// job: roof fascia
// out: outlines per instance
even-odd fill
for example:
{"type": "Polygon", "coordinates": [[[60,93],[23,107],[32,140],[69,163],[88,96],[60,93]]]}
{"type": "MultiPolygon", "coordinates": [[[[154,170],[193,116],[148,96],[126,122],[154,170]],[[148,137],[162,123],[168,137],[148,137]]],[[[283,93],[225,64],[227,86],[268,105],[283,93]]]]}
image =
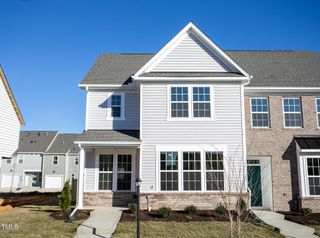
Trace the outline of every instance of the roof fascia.
{"type": "Polygon", "coordinates": [[[283,93],[290,92],[302,92],[300,93],[307,92],[316,93],[320,93],[320,87],[244,87],[245,92],[253,92],[257,93],[264,92],[282,92],[280,93],[285,92],[283,93]]]}
{"type": "Polygon", "coordinates": [[[184,81],[192,81],[196,80],[201,81],[214,81],[212,82],[221,81],[232,81],[237,82],[241,81],[249,82],[251,78],[247,77],[134,77],[134,80],[141,81],[175,81],[179,80],[184,81]]]}
{"type": "Polygon", "coordinates": [[[79,84],[79,87],[82,89],[87,89],[85,90],[92,89],[118,89],[133,90],[137,88],[133,85],[135,84],[126,85],[114,84],[79,84]]]}

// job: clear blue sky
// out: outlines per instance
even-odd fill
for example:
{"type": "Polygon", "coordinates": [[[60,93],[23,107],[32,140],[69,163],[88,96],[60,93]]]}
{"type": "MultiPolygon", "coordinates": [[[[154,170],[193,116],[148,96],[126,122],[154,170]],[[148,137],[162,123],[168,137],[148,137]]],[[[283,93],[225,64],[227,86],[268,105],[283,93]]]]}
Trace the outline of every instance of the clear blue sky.
{"type": "Polygon", "coordinates": [[[26,122],[23,130],[59,130],[63,132],[80,132],[84,129],[85,121],[85,93],[77,87],[100,53],[143,52],[156,52],[184,26],[191,20],[200,27],[204,32],[224,49],[277,49],[312,50],[320,53],[320,1],[299,0],[284,1],[280,0],[256,1],[197,1],[133,0],[129,1],[113,0],[89,0],[85,1],[57,0],[0,0],[0,24],[1,28],[0,41],[0,63],[3,67],[26,122]]]}

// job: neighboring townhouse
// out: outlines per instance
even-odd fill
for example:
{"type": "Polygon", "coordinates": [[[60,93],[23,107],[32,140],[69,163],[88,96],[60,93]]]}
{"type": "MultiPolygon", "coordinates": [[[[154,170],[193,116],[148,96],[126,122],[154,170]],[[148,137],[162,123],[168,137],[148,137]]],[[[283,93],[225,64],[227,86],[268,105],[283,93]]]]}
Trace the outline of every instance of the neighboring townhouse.
{"type": "Polygon", "coordinates": [[[17,149],[19,142],[19,137],[20,129],[21,125],[24,125],[24,121],[16,101],[10,88],[9,84],[0,64],[0,174],[1,172],[2,162],[4,158],[10,158],[17,149]]]}
{"type": "Polygon", "coordinates": [[[79,152],[79,147],[76,145],[74,143],[79,134],[58,134],[54,141],[48,149],[44,155],[43,166],[44,188],[62,188],[65,181],[69,180],[71,183],[73,179],[78,179],[78,166],[79,160],[78,156],[79,152]]]}
{"type": "Polygon", "coordinates": [[[37,187],[41,188],[43,183],[43,175],[42,171],[43,167],[43,158],[44,154],[51,144],[58,133],[57,131],[22,131],[20,134],[19,146],[17,151],[12,158],[4,159],[3,164],[1,178],[2,176],[1,187],[4,188],[12,188],[33,187],[37,187]]]}
{"type": "Polygon", "coordinates": [[[298,51],[223,51],[191,22],[156,54],[104,54],[100,56],[79,86],[86,91],[86,116],[85,131],[76,142],[80,147],[78,196],[77,201],[78,207],[89,206],[126,206],[128,202],[134,201],[135,181],[139,176],[142,180],[141,202],[144,209],[149,205],[153,209],[166,206],[176,209],[182,209],[191,203],[202,209],[213,209],[220,200],[222,195],[234,197],[245,177],[245,190],[251,197],[251,205],[256,208],[275,210],[297,209],[298,205],[312,208],[317,212],[320,207],[320,146],[319,142],[320,84],[320,55],[312,52],[298,51]]]}

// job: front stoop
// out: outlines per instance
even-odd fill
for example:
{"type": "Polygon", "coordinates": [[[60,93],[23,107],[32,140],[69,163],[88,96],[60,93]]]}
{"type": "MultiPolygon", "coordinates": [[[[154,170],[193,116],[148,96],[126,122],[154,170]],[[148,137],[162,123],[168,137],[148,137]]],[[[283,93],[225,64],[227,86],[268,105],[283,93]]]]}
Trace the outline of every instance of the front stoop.
{"type": "Polygon", "coordinates": [[[253,210],[254,214],[261,220],[265,223],[269,225],[277,228],[280,230],[280,234],[284,235],[285,237],[292,238],[319,238],[318,236],[314,235],[315,230],[313,228],[296,223],[289,221],[285,220],[283,215],[275,212],[258,210],[253,210]]]}
{"type": "Polygon", "coordinates": [[[114,231],[121,217],[122,212],[123,208],[109,207],[107,208],[96,208],[90,213],[90,217],[79,226],[77,230],[76,238],[98,238],[96,237],[105,238],[111,238],[114,231]]]}

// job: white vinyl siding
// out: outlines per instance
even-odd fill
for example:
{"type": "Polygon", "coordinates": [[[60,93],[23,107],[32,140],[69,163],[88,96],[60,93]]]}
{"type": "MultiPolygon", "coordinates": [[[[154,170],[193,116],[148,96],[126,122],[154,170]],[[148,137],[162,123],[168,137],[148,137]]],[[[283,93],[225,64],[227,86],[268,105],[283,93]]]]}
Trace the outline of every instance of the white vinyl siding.
{"type": "MultiPolygon", "coordinates": [[[[86,122],[86,130],[139,130],[139,94],[137,93],[129,92],[123,93],[121,105],[123,104],[120,118],[112,118],[111,116],[110,103],[108,103],[108,99],[112,94],[111,92],[103,91],[93,91],[87,91],[87,99],[86,122]]],[[[113,93],[116,95],[118,93],[113,93]]]]}
{"type": "Polygon", "coordinates": [[[18,147],[20,131],[20,123],[16,113],[11,102],[4,85],[2,80],[0,77],[0,157],[11,157],[18,147]]]}
{"type": "MultiPolygon", "coordinates": [[[[175,86],[178,84],[170,85],[159,83],[151,83],[144,82],[141,86],[141,97],[142,101],[141,116],[141,138],[142,142],[141,149],[141,166],[142,190],[147,191],[161,190],[156,186],[158,166],[156,162],[156,146],[161,145],[173,145],[177,144],[182,145],[209,145],[215,147],[215,145],[227,145],[228,159],[239,160],[233,164],[240,164],[239,167],[243,163],[242,122],[241,88],[239,84],[226,84],[218,83],[212,84],[212,89],[214,109],[214,120],[168,120],[168,108],[170,96],[168,95],[170,86],[175,86]]],[[[196,84],[191,86],[200,86],[196,84]]]]}
{"type": "Polygon", "coordinates": [[[250,99],[251,109],[251,123],[252,127],[261,128],[269,128],[269,107],[268,98],[256,97],[250,99]]]}
{"type": "Polygon", "coordinates": [[[227,68],[218,58],[212,51],[208,49],[206,45],[199,41],[199,40],[195,35],[191,33],[187,33],[179,44],[171,50],[169,48],[169,53],[161,58],[159,62],[155,64],[153,68],[149,71],[159,72],[163,71],[168,72],[207,72],[226,72],[229,70],[227,68]]]}
{"type": "Polygon", "coordinates": [[[320,98],[316,98],[316,105],[317,119],[317,127],[320,128],[320,98]]]}
{"type": "Polygon", "coordinates": [[[284,126],[287,128],[301,128],[302,126],[302,119],[301,106],[301,102],[300,98],[283,98],[283,102],[284,122],[284,126]]]}

